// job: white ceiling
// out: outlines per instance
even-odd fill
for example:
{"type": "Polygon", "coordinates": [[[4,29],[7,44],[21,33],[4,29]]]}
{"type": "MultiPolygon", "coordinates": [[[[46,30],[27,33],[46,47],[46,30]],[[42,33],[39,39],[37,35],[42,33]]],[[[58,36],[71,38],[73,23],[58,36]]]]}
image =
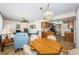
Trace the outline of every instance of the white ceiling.
{"type": "MultiPolygon", "coordinates": [[[[25,17],[26,19],[35,20],[40,20],[42,16],[41,17],[42,13],[40,9],[40,7],[44,7],[44,8],[48,5],[45,3],[0,3],[0,11],[3,16],[3,18],[8,19],[21,20],[21,18],[25,17]]],[[[51,10],[53,11],[54,15],[55,16],[69,12],[73,11],[77,11],[76,10],[79,6],[79,4],[77,3],[51,3],[50,6],[51,10]]]]}

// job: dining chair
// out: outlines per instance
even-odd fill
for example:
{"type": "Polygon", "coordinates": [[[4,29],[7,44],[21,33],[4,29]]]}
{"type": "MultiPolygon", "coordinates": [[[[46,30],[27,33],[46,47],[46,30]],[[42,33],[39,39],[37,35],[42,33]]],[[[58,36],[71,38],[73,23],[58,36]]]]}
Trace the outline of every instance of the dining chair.
{"type": "Polygon", "coordinates": [[[34,40],[38,39],[38,36],[34,34],[30,36],[29,46],[31,47],[31,50],[35,50],[34,49],[31,45],[34,40]]]}
{"type": "Polygon", "coordinates": [[[31,41],[32,41],[38,38],[38,36],[36,35],[31,35],[30,40],[31,41]]]}
{"type": "Polygon", "coordinates": [[[27,55],[35,55],[31,50],[31,49],[26,43],[23,47],[24,54],[27,55]]]}
{"type": "Polygon", "coordinates": [[[52,35],[50,35],[46,38],[53,40],[56,40],[56,36],[52,35]]]}

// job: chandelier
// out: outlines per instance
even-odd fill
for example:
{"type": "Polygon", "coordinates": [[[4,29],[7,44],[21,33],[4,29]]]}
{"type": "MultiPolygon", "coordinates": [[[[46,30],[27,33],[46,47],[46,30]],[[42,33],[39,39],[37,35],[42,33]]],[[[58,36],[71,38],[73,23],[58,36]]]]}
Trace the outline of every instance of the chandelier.
{"type": "Polygon", "coordinates": [[[51,19],[53,15],[53,13],[50,7],[50,6],[49,2],[45,9],[41,7],[40,8],[43,13],[43,18],[47,19],[51,19]]]}

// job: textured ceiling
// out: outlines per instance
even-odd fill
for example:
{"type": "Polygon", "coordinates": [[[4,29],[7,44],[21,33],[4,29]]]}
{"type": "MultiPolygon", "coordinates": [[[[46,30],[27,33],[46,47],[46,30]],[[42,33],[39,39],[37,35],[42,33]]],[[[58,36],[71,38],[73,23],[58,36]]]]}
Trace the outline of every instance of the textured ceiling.
{"type": "MultiPolygon", "coordinates": [[[[0,3],[0,11],[3,16],[3,18],[9,19],[20,20],[24,17],[27,19],[32,20],[40,20],[42,17],[42,13],[40,9],[40,7],[46,8],[45,7],[48,5],[45,3],[0,3]]],[[[54,15],[55,16],[66,13],[72,11],[76,11],[76,10],[79,6],[79,4],[75,3],[51,3],[50,6],[51,10],[53,11],[54,15]]]]}

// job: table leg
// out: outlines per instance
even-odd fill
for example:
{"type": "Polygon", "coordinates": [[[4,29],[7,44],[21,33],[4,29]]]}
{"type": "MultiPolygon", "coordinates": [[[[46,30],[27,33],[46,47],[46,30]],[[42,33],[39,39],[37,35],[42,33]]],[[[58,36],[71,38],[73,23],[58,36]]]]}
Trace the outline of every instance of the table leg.
{"type": "Polygon", "coordinates": [[[1,43],[1,50],[3,53],[5,45],[4,43],[1,43]]]}

